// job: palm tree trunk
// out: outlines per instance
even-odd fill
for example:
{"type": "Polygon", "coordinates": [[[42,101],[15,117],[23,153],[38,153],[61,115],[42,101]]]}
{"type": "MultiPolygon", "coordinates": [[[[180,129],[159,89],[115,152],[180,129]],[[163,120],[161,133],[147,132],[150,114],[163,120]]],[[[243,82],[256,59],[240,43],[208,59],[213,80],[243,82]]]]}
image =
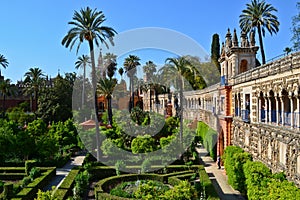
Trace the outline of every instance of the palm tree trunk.
{"type": "Polygon", "coordinates": [[[97,95],[96,90],[97,90],[96,86],[97,87],[96,73],[95,60],[94,56],[93,41],[91,40],[89,40],[90,55],[92,64],[92,82],[94,97],[94,101],[95,119],[96,137],[97,159],[97,161],[100,161],[100,138],[99,133],[100,135],[99,125],[98,112],[97,95]]]}
{"type": "Polygon", "coordinates": [[[257,27],[258,30],[259,40],[261,52],[262,60],[262,64],[265,64],[266,62],[264,49],[262,37],[261,28],[258,24],[258,29],[257,27]]]}
{"type": "Polygon", "coordinates": [[[84,63],[83,70],[84,70],[83,73],[83,81],[82,96],[82,110],[84,108],[85,102],[85,86],[86,72],[86,66],[84,63]]]}
{"type": "Polygon", "coordinates": [[[180,94],[179,99],[180,102],[179,107],[179,111],[180,127],[180,143],[183,144],[183,77],[179,77],[179,94],[180,92],[179,96],[180,94]]]}
{"type": "Polygon", "coordinates": [[[111,97],[107,97],[108,107],[108,117],[109,123],[108,121],[109,125],[112,125],[112,108],[111,101],[111,97]]]}
{"type": "Polygon", "coordinates": [[[151,87],[150,90],[150,111],[152,111],[152,98],[151,87]]]}
{"type": "Polygon", "coordinates": [[[132,108],[134,108],[134,91],[135,93],[134,88],[134,83],[132,78],[132,108]]]}

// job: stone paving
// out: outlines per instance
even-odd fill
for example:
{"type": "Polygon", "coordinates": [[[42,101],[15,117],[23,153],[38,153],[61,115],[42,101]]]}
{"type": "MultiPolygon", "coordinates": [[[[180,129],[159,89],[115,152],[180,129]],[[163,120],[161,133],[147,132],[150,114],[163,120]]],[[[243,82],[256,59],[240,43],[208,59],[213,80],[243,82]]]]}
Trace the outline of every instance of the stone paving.
{"type": "Polygon", "coordinates": [[[52,189],[52,188],[54,185],[57,189],[63,181],[64,179],[69,173],[73,167],[77,166],[81,166],[85,157],[85,155],[77,155],[79,156],[72,157],[70,161],[63,167],[61,168],[57,168],[56,171],[56,176],[51,180],[50,184],[43,189],[43,191],[47,191],[52,189]]]}
{"type": "Polygon", "coordinates": [[[223,165],[221,169],[218,169],[218,167],[215,161],[209,156],[207,151],[203,148],[199,147],[201,148],[197,148],[197,150],[202,161],[204,165],[205,169],[211,180],[221,200],[245,200],[245,199],[239,192],[239,191],[234,190],[227,182],[227,176],[223,165]]]}

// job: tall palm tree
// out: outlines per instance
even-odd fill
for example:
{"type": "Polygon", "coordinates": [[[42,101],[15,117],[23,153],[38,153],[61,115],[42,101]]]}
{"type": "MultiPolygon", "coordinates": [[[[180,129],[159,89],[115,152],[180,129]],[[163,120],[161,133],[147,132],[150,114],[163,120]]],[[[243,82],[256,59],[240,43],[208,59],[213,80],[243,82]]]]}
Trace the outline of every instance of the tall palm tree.
{"type": "Polygon", "coordinates": [[[37,111],[38,99],[38,93],[41,86],[44,80],[43,77],[45,76],[41,69],[39,68],[30,68],[28,72],[25,73],[25,78],[24,82],[26,86],[26,91],[25,92],[31,96],[33,91],[33,95],[35,102],[34,107],[32,104],[31,107],[36,111],[37,111]]]}
{"type": "Polygon", "coordinates": [[[113,118],[112,111],[112,103],[111,105],[112,94],[117,83],[116,79],[110,79],[104,78],[106,79],[100,79],[98,82],[97,86],[97,90],[98,94],[104,96],[107,100],[108,106],[107,104],[108,110],[108,124],[111,125],[112,125],[112,116],[113,118]]]}
{"type": "Polygon", "coordinates": [[[90,64],[91,63],[90,60],[89,56],[85,55],[81,55],[83,56],[78,57],[77,61],[75,63],[75,67],[76,69],[83,68],[83,78],[82,95],[82,108],[84,108],[85,102],[85,88],[86,72],[86,66],[90,64]]]}
{"type": "MultiPolygon", "coordinates": [[[[146,76],[147,82],[151,81],[152,77],[153,77],[153,73],[157,72],[156,71],[156,67],[158,67],[151,61],[147,61],[145,65],[143,67],[143,72],[144,72],[146,76]]],[[[152,94],[151,90],[153,89],[153,85],[151,82],[149,85],[150,94],[149,99],[150,97],[150,111],[152,111],[152,94]]]]}
{"type": "MultiPolygon", "coordinates": [[[[0,64],[5,70],[7,68],[9,63],[5,57],[3,56],[5,55],[0,54],[0,64]]],[[[1,69],[0,71],[0,76],[1,74],[1,69]]]]}
{"type": "Polygon", "coordinates": [[[91,8],[87,7],[86,8],[82,8],[79,12],[75,11],[72,20],[68,24],[73,26],[68,32],[62,41],[62,45],[68,48],[72,49],[73,45],[78,42],[77,49],[77,53],[82,43],[86,40],[88,43],[90,52],[90,56],[92,65],[92,83],[94,95],[95,109],[95,114],[97,151],[97,160],[101,159],[100,158],[100,144],[99,137],[98,114],[97,96],[96,89],[97,85],[96,72],[95,62],[94,47],[94,42],[98,47],[102,43],[106,45],[107,49],[109,46],[106,40],[107,38],[113,46],[113,38],[117,32],[113,28],[102,25],[105,20],[105,16],[102,11],[98,11],[97,9],[92,10],[91,8]]]}
{"type": "Polygon", "coordinates": [[[1,80],[0,83],[0,93],[3,98],[2,102],[3,114],[3,118],[5,115],[5,111],[6,111],[5,107],[6,97],[10,95],[14,95],[16,91],[12,84],[11,85],[11,80],[9,79],[5,79],[7,80],[1,80]]]}
{"type": "Polygon", "coordinates": [[[168,68],[165,69],[165,71],[167,71],[172,72],[176,74],[176,78],[175,79],[178,84],[179,90],[179,99],[180,105],[178,105],[179,107],[175,110],[179,110],[177,112],[177,114],[180,120],[180,140],[182,143],[183,123],[183,119],[182,114],[183,110],[183,97],[184,81],[184,77],[188,74],[193,73],[197,70],[196,69],[185,57],[180,57],[176,58],[167,58],[166,61],[168,68]]]}
{"type": "Polygon", "coordinates": [[[117,64],[116,60],[117,56],[115,54],[111,53],[106,53],[103,58],[104,60],[104,66],[106,70],[106,73],[107,75],[110,79],[111,80],[114,75],[116,70],[118,69],[116,68],[117,64]]]}
{"type": "Polygon", "coordinates": [[[241,29],[247,33],[251,31],[255,31],[257,30],[259,38],[260,47],[262,59],[262,64],[266,63],[264,48],[262,36],[263,38],[265,35],[266,29],[271,35],[274,33],[276,34],[279,30],[279,26],[280,24],[277,17],[273,14],[271,13],[278,11],[272,5],[267,3],[263,0],[252,0],[250,4],[246,4],[247,8],[242,11],[239,22],[241,29]]]}
{"type": "Polygon", "coordinates": [[[131,94],[129,111],[131,111],[132,108],[134,108],[134,87],[133,78],[136,73],[136,67],[140,65],[139,60],[140,62],[140,58],[137,56],[133,55],[129,55],[125,60],[123,66],[124,64],[125,71],[130,80],[130,90],[131,94]]]}
{"type": "Polygon", "coordinates": [[[145,73],[147,80],[150,79],[154,72],[155,73],[156,71],[156,67],[157,67],[152,61],[148,61],[143,67],[143,72],[145,73]]]}

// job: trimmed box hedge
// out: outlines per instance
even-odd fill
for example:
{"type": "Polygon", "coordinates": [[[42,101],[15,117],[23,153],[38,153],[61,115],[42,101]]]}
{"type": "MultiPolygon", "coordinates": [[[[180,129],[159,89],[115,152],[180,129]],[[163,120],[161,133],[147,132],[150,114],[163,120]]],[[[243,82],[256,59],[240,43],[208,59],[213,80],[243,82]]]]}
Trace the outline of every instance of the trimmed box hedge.
{"type": "Polygon", "coordinates": [[[31,200],[35,198],[38,191],[38,189],[40,189],[46,187],[54,176],[56,175],[56,168],[54,167],[51,167],[47,168],[41,168],[42,171],[44,171],[41,176],[37,178],[32,182],[30,183],[17,194],[13,200],[20,199],[27,200],[31,200]]]}
{"type": "Polygon", "coordinates": [[[75,182],[75,179],[77,175],[81,172],[81,169],[78,167],[74,167],[69,173],[68,175],[63,181],[60,186],[56,189],[54,194],[54,198],[61,199],[63,200],[69,198],[67,197],[72,196],[72,190],[74,186],[75,182]]]}

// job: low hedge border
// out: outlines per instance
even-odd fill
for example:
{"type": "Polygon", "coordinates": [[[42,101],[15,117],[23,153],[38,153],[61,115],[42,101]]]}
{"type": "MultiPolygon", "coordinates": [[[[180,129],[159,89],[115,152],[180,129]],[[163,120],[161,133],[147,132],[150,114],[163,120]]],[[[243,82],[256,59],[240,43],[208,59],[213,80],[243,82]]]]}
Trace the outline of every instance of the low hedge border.
{"type": "Polygon", "coordinates": [[[210,179],[208,175],[205,170],[204,166],[202,164],[199,168],[199,177],[200,181],[205,188],[206,194],[209,198],[209,199],[214,200],[218,200],[220,199],[210,179]]]}
{"type": "Polygon", "coordinates": [[[21,173],[25,172],[25,167],[0,167],[0,174],[5,173],[21,173]]]}
{"type": "Polygon", "coordinates": [[[163,176],[155,174],[127,174],[125,175],[115,176],[104,179],[98,182],[95,186],[95,195],[96,199],[112,199],[113,196],[115,199],[128,199],[126,198],[120,198],[122,197],[115,198],[117,196],[111,195],[110,195],[107,193],[117,185],[122,182],[134,181],[141,180],[153,180],[163,182],[164,178],[163,176]]]}
{"type": "Polygon", "coordinates": [[[55,190],[54,195],[53,194],[54,199],[56,198],[60,200],[66,199],[70,196],[72,196],[72,190],[74,186],[75,182],[75,179],[77,175],[81,172],[81,169],[78,167],[74,167],[69,173],[68,175],[63,181],[59,187],[55,190]]]}
{"type": "MultiPolygon", "coordinates": [[[[26,176],[25,169],[24,167],[1,167],[0,170],[0,180],[21,180],[26,176]]],[[[50,169],[49,167],[47,168],[43,167],[39,167],[42,173],[45,172],[50,169]]]]}
{"type": "Polygon", "coordinates": [[[166,175],[152,174],[129,174],[111,177],[102,180],[97,183],[95,187],[95,195],[96,199],[107,200],[111,199],[114,200],[127,200],[128,198],[114,196],[109,194],[109,191],[118,185],[119,183],[124,182],[142,180],[153,180],[157,181],[164,182],[173,186],[177,185],[181,180],[175,175],[177,175],[182,178],[185,177],[190,177],[195,173],[189,173],[194,171],[185,171],[183,175],[183,172],[179,173],[174,173],[166,175]]]}
{"type": "Polygon", "coordinates": [[[51,167],[47,168],[41,168],[42,171],[47,170],[41,174],[43,175],[37,178],[31,183],[29,184],[18,193],[15,198],[11,199],[14,200],[20,199],[25,200],[31,200],[35,198],[38,191],[38,189],[44,188],[51,180],[56,174],[56,168],[55,167],[51,167]]]}

